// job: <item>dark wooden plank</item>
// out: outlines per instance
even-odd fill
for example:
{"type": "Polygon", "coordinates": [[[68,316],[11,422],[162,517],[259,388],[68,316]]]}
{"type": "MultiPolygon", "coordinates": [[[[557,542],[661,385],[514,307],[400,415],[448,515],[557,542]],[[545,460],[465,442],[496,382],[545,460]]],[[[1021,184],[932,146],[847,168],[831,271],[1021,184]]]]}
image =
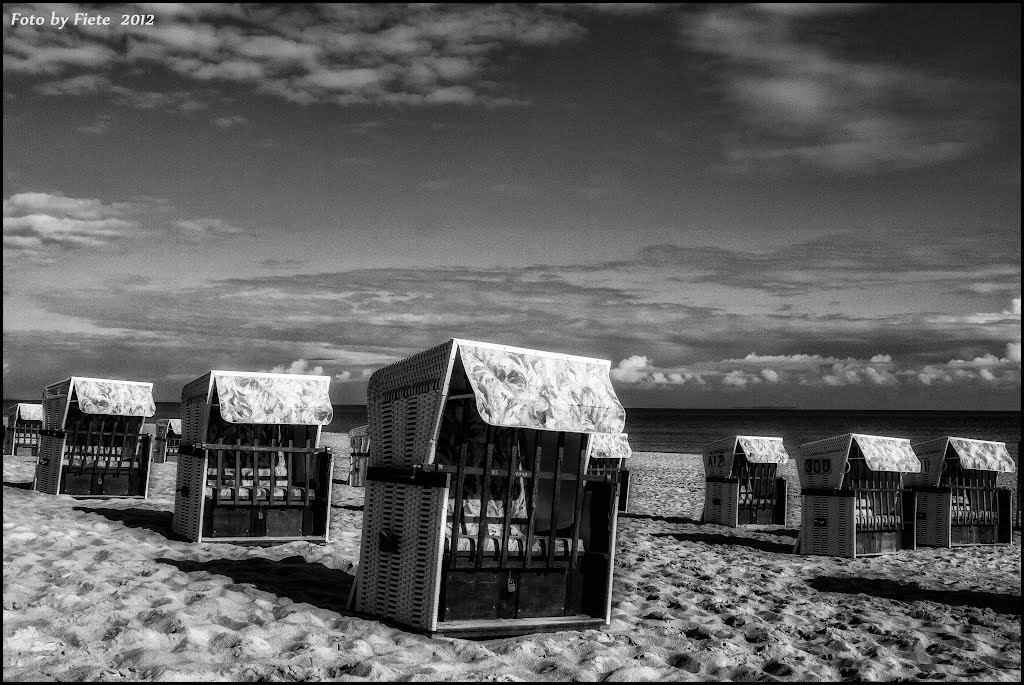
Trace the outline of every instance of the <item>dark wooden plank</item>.
{"type": "MultiPolygon", "coordinates": [[[[538,510],[539,484],[542,462],[542,436],[540,431],[533,430],[527,435],[535,441],[533,447],[534,458],[531,476],[530,499],[529,497],[527,534],[524,557],[524,567],[530,568],[532,563],[532,551],[538,510]]],[[[530,443],[527,441],[528,449],[530,443]]]]}
{"type": "Polygon", "coordinates": [[[484,544],[488,531],[487,516],[488,506],[490,499],[490,472],[493,462],[494,440],[494,430],[489,424],[486,430],[484,475],[481,485],[479,515],[478,519],[477,548],[475,558],[475,568],[480,569],[484,554],[484,544]]]}
{"type": "Polygon", "coordinates": [[[506,480],[506,488],[505,492],[500,561],[503,568],[507,565],[509,550],[509,543],[511,523],[512,494],[514,482],[513,473],[519,457],[519,429],[513,429],[508,452],[508,466],[506,480]]]}

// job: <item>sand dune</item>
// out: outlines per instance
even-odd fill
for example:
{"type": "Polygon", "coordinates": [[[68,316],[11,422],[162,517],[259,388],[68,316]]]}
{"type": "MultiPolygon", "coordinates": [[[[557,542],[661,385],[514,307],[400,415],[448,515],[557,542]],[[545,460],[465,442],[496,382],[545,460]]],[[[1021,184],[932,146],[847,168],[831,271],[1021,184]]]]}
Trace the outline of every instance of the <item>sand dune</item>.
{"type": "MultiPolygon", "coordinates": [[[[149,500],[81,500],[30,492],[32,459],[4,457],[4,581],[3,680],[341,680],[584,680],[917,680],[1020,681],[1021,670],[1020,533],[1010,546],[923,550],[855,560],[792,555],[799,504],[793,476],[788,526],[727,527],[697,524],[703,501],[703,471],[699,457],[638,452],[633,459],[631,512],[620,518],[612,622],[608,630],[569,631],[484,641],[424,637],[351,615],[345,607],[359,548],[363,489],[335,484],[330,544],[296,543],[265,547],[181,542],[171,535],[175,463],[154,464],[149,500]]],[[[344,436],[328,435],[325,439],[344,452],[344,436]]]]}

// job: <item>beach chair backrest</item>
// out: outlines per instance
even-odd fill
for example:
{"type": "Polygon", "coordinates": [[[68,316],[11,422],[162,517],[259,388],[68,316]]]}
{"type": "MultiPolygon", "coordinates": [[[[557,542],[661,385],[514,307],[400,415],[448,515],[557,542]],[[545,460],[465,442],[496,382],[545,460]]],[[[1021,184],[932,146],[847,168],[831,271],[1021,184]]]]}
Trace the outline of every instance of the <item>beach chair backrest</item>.
{"type": "Polygon", "coordinates": [[[737,447],[736,435],[705,445],[702,456],[706,477],[717,478],[726,478],[731,476],[733,471],[733,464],[737,447]]]}
{"type": "Polygon", "coordinates": [[[853,438],[851,433],[800,445],[796,456],[798,476],[802,490],[815,489],[838,489],[841,485],[848,460],[853,438]]]}
{"type": "Polygon", "coordinates": [[[903,482],[905,487],[935,487],[939,485],[942,474],[946,467],[945,463],[949,440],[947,436],[939,438],[912,442],[912,446],[922,465],[922,470],[917,473],[906,473],[903,482]]]}

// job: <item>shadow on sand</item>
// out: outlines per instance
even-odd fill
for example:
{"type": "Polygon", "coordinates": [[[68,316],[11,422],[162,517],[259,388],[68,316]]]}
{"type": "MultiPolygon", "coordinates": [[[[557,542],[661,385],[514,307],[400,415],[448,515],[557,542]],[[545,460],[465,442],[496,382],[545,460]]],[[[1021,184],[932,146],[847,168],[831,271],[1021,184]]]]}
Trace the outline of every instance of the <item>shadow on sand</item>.
{"type": "Polygon", "coordinates": [[[791,553],[793,549],[792,543],[777,543],[738,535],[734,536],[714,533],[655,533],[652,537],[670,537],[682,542],[701,542],[716,545],[730,545],[745,546],[771,553],[791,553]]]}
{"type": "Polygon", "coordinates": [[[3,481],[3,486],[8,487],[17,488],[25,490],[32,490],[32,482],[15,482],[3,481]]]}
{"type": "Polygon", "coordinates": [[[170,539],[177,539],[172,528],[173,513],[166,511],[162,511],[139,508],[128,508],[124,509],[75,506],[72,510],[80,512],[97,514],[112,521],[120,522],[130,528],[146,528],[170,539]]]}
{"type": "Polygon", "coordinates": [[[809,581],[809,585],[820,592],[827,592],[851,594],[865,594],[888,599],[908,602],[927,601],[956,606],[964,606],[981,609],[990,609],[997,613],[1022,616],[1021,595],[962,590],[946,590],[926,588],[912,582],[900,582],[886,579],[853,577],[836,577],[820,576],[809,581]]]}
{"type": "Polygon", "coordinates": [[[620,513],[618,519],[632,519],[658,521],[676,524],[701,524],[699,520],[686,517],[677,517],[635,513],[620,513]]]}
{"type": "Polygon", "coordinates": [[[355,577],[350,573],[328,567],[321,563],[310,563],[300,556],[292,556],[277,561],[259,558],[235,559],[218,559],[203,561],[163,558],[156,558],[156,562],[173,566],[186,573],[203,572],[226,576],[237,584],[249,584],[259,590],[290,599],[297,603],[305,603],[347,616],[356,616],[346,608],[348,599],[355,577]]]}

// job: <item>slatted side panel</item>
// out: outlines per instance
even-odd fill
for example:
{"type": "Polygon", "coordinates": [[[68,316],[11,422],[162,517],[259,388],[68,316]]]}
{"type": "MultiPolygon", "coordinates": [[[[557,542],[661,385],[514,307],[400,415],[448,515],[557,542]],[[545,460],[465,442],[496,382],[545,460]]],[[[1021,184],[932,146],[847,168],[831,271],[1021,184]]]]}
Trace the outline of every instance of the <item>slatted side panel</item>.
{"type": "Polygon", "coordinates": [[[714,482],[706,481],[704,511],[704,523],[718,524],[736,528],[738,524],[738,493],[739,487],[738,483],[724,482],[714,482]]]}
{"type": "Polygon", "coordinates": [[[835,489],[840,487],[852,440],[848,434],[801,445],[796,456],[798,474],[802,489],[835,489]]]}
{"type": "Polygon", "coordinates": [[[182,428],[181,441],[186,444],[197,444],[205,441],[205,434],[206,422],[209,412],[208,395],[211,374],[208,373],[184,386],[181,396],[182,428]]]}
{"type": "Polygon", "coordinates": [[[804,554],[834,556],[851,558],[855,557],[856,541],[856,531],[854,517],[854,500],[850,497],[805,495],[801,496],[802,514],[800,539],[801,543],[800,552],[804,554]]]}
{"type": "Polygon", "coordinates": [[[71,385],[71,378],[67,380],[47,386],[44,391],[44,396],[42,401],[44,418],[42,428],[52,430],[59,430],[64,428],[63,422],[66,409],[68,405],[71,385]]]}
{"type": "Polygon", "coordinates": [[[200,542],[202,527],[202,509],[206,471],[206,459],[200,456],[180,455],[177,464],[175,491],[175,502],[172,526],[174,532],[191,541],[200,542]]]}
{"type": "Polygon", "coordinates": [[[371,377],[367,392],[371,458],[370,463],[374,466],[410,466],[423,463],[429,454],[438,416],[439,404],[448,367],[451,359],[453,342],[441,345],[379,370],[371,377]]]}
{"type": "Polygon", "coordinates": [[[34,489],[37,491],[55,495],[58,494],[60,471],[64,449],[64,439],[51,436],[41,436],[40,443],[40,448],[37,460],[34,489]]]}
{"type": "Polygon", "coordinates": [[[918,473],[906,473],[903,478],[904,486],[909,488],[932,487],[939,485],[941,474],[943,470],[943,463],[947,452],[948,438],[942,438],[913,443],[912,448],[922,465],[922,471],[918,473]]]}
{"type": "Polygon", "coordinates": [[[917,492],[917,522],[915,534],[918,547],[927,546],[950,547],[950,512],[951,492],[917,492]]]}
{"type": "Polygon", "coordinates": [[[410,485],[369,481],[366,486],[366,500],[356,596],[356,610],[365,613],[425,630],[431,630],[437,617],[439,560],[445,501],[443,488],[428,488],[410,485]],[[380,533],[397,536],[397,550],[389,551],[382,550],[380,533]]]}
{"type": "Polygon", "coordinates": [[[736,436],[710,443],[704,447],[702,458],[706,477],[729,477],[732,473],[736,444],[736,436]]]}

